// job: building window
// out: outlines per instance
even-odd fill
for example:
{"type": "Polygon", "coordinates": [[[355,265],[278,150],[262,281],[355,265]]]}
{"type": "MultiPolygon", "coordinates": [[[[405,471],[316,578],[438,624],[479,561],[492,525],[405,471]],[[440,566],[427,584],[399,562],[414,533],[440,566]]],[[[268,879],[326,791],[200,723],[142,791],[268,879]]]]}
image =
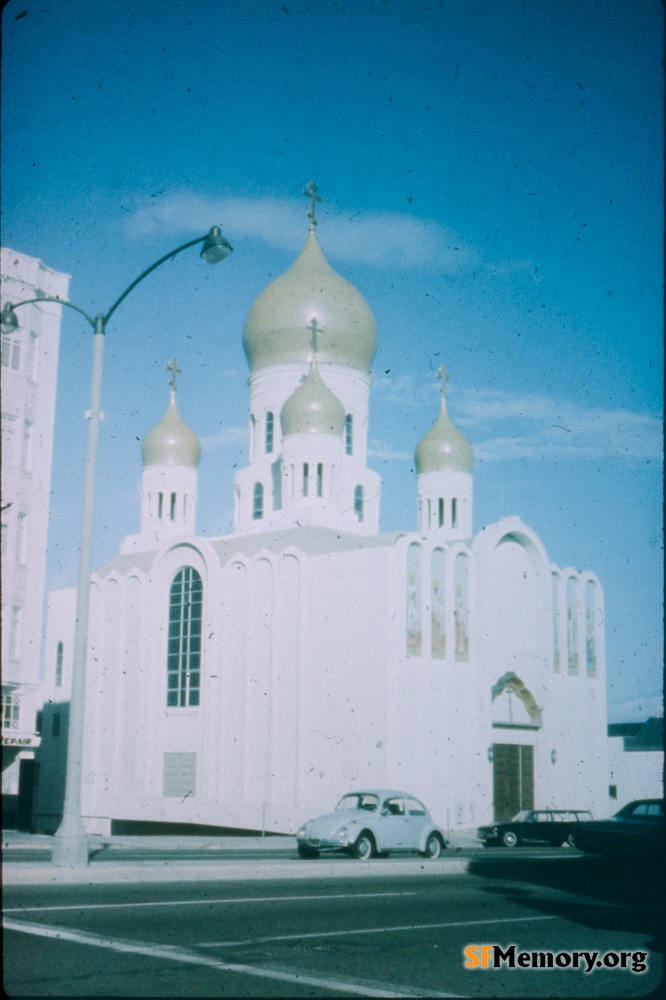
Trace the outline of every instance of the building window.
{"type": "Polygon", "coordinates": [[[274,413],[268,410],[266,417],[265,442],[265,450],[267,454],[272,454],[274,446],[274,413]]]}
{"type": "Polygon", "coordinates": [[[2,719],[2,730],[18,730],[19,726],[20,706],[20,701],[19,697],[11,694],[3,694],[2,699],[3,712],[2,719]]]}
{"type": "Polygon", "coordinates": [[[364,491],[362,485],[356,485],[354,493],[354,512],[359,522],[363,522],[364,512],[364,491]]]}
{"type": "Polygon", "coordinates": [[[170,520],[173,521],[175,520],[176,512],[176,493],[171,493],[170,500],[170,520]]]}
{"type": "Polygon", "coordinates": [[[202,630],[202,599],[203,591],[201,577],[192,567],[184,567],[175,577],[171,586],[169,609],[169,629],[167,663],[167,707],[197,707],[200,701],[201,640],[202,630]]]}
{"type": "Polygon", "coordinates": [[[420,656],[422,649],[422,622],[421,578],[422,552],[421,547],[416,543],[411,543],[407,549],[406,568],[406,650],[407,656],[420,656]]]}
{"type": "Polygon", "coordinates": [[[438,525],[441,529],[444,525],[444,512],[445,510],[444,499],[440,497],[438,500],[438,525]]]}
{"type": "Polygon", "coordinates": [[[3,333],[2,336],[1,362],[3,367],[8,367],[14,370],[18,370],[20,366],[20,337],[18,333],[10,334],[3,333]]]}
{"type": "Polygon", "coordinates": [[[59,641],[57,645],[55,680],[55,685],[58,689],[62,686],[63,664],[63,657],[64,651],[63,642],[59,641]]]}
{"type": "Polygon", "coordinates": [[[32,469],[33,447],[33,426],[31,422],[25,420],[24,427],[22,458],[22,466],[25,472],[30,472],[32,469]]]}
{"type": "Polygon", "coordinates": [[[254,484],[253,497],[253,519],[258,520],[263,518],[264,500],[264,491],[263,484],[259,482],[254,484]]]}
{"type": "Polygon", "coordinates": [[[552,572],[551,576],[552,584],[552,603],[553,625],[553,666],[554,672],[559,673],[561,668],[560,655],[560,636],[559,631],[560,619],[559,578],[558,574],[552,572]]]}
{"type": "Polygon", "coordinates": [[[353,418],[352,414],[347,414],[345,420],[345,455],[353,455],[353,418]]]}
{"type": "Polygon", "coordinates": [[[303,467],[303,472],[302,493],[303,497],[307,497],[309,492],[309,464],[304,462],[303,467]]]}
{"type": "Polygon", "coordinates": [[[588,580],[585,586],[585,636],[586,658],[586,672],[587,676],[596,676],[597,668],[596,643],[597,602],[596,585],[592,580],[588,580]]]}
{"type": "Polygon", "coordinates": [[[52,717],[52,737],[59,737],[60,733],[60,713],[55,713],[52,717]]]}
{"type": "Polygon", "coordinates": [[[22,565],[25,565],[27,561],[27,515],[23,514],[19,514],[18,521],[17,544],[17,562],[22,565]]]}
{"type": "Polygon", "coordinates": [[[15,660],[20,658],[21,648],[22,611],[19,606],[12,609],[12,617],[10,639],[10,658],[15,660]]]}
{"type": "Polygon", "coordinates": [[[322,497],[323,493],[323,464],[318,462],[317,466],[316,479],[316,491],[317,497],[322,497]]]}
{"type": "Polygon", "coordinates": [[[30,336],[29,357],[29,361],[28,365],[30,378],[33,382],[37,382],[39,363],[39,340],[38,336],[35,332],[31,332],[30,336]]]}
{"type": "Polygon", "coordinates": [[[457,523],[457,499],[453,498],[451,502],[451,527],[456,529],[457,523]]]}
{"type": "Polygon", "coordinates": [[[445,610],[445,557],[444,552],[441,548],[437,548],[432,552],[431,573],[431,654],[433,658],[442,659],[446,657],[445,610]]]}
{"type": "Polygon", "coordinates": [[[572,675],[578,674],[579,665],[578,650],[578,582],[576,578],[570,577],[567,581],[567,645],[568,673],[572,675]]]}
{"type": "Polygon", "coordinates": [[[455,559],[455,596],[454,615],[455,637],[455,660],[466,662],[469,658],[469,632],[468,625],[469,603],[469,575],[468,558],[460,552],[455,559]]]}

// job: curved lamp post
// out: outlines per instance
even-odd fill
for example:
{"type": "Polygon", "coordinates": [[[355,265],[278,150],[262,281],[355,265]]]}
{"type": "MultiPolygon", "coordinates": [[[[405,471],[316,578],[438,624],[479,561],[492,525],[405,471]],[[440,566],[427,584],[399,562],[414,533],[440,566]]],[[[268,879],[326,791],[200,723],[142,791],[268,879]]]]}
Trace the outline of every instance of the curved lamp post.
{"type": "Polygon", "coordinates": [[[56,866],[83,867],[89,863],[89,844],[81,813],[86,667],[92,562],[94,503],[101,397],[104,339],[108,322],[117,308],[137,285],[158,267],[184,250],[198,244],[203,244],[200,255],[207,263],[213,264],[225,259],[233,250],[218,226],[213,226],[206,236],[191,240],[162,257],[143,272],[130,284],[105,314],[99,314],[94,318],[73,303],[46,296],[15,303],[6,303],[2,310],[1,323],[4,332],[14,332],[19,325],[14,309],[36,302],[53,302],[74,309],[84,317],[94,330],[92,367],[85,467],[85,477],[79,561],[67,757],[65,796],[62,820],[53,840],[52,861],[56,866]]]}

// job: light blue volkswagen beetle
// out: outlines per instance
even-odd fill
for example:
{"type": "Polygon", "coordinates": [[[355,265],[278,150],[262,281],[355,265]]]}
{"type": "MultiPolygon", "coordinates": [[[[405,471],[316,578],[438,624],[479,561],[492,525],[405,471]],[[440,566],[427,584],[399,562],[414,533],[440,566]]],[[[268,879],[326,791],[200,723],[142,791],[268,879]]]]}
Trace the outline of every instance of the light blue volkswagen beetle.
{"type": "Polygon", "coordinates": [[[430,859],[437,859],[447,844],[443,831],[433,822],[425,806],[410,794],[395,790],[371,790],[348,793],[342,798],[333,812],[308,821],[301,826],[296,834],[299,856],[304,859],[316,858],[323,852],[345,852],[358,859],[366,860],[373,856],[396,852],[417,852],[430,859]]]}

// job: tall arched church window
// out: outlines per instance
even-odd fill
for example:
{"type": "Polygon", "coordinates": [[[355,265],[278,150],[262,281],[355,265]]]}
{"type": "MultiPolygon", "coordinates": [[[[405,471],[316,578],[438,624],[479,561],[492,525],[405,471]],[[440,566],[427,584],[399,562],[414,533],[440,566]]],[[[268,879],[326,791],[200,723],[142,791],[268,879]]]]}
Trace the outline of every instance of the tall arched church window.
{"type": "Polygon", "coordinates": [[[359,522],[363,522],[364,510],[363,512],[364,500],[364,491],[362,485],[356,485],[354,493],[354,512],[359,522]]]}
{"type": "Polygon", "coordinates": [[[432,552],[431,579],[431,654],[433,658],[445,659],[446,654],[445,613],[445,592],[444,588],[445,580],[445,558],[443,549],[437,548],[432,552]]]}
{"type": "Polygon", "coordinates": [[[167,707],[194,707],[200,704],[200,686],[203,588],[201,577],[193,567],[184,567],[175,576],[170,589],[168,650],[167,657],[167,707]]]}
{"type": "Polygon", "coordinates": [[[455,599],[454,612],[455,634],[455,658],[459,661],[467,661],[469,657],[469,629],[468,625],[469,607],[469,570],[467,557],[460,552],[455,558],[455,599]]]}
{"type": "Polygon", "coordinates": [[[561,668],[560,637],[560,589],[559,587],[560,579],[557,573],[551,573],[552,602],[552,616],[553,638],[553,668],[555,672],[560,672],[561,668]]]}
{"type": "Polygon", "coordinates": [[[273,452],[274,444],[274,412],[268,411],[266,415],[265,442],[265,450],[267,454],[271,454],[273,452]]]}
{"type": "Polygon", "coordinates": [[[585,638],[586,660],[586,672],[587,676],[595,676],[597,664],[596,661],[596,626],[598,613],[597,610],[597,599],[596,586],[593,580],[587,580],[585,587],[585,638]]]}
{"type": "Polygon", "coordinates": [[[567,582],[567,648],[568,670],[568,674],[577,674],[579,669],[578,646],[578,582],[576,578],[570,577],[567,582]]]}
{"type": "Polygon", "coordinates": [[[258,520],[263,518],[264,508],[264,488],[262,483],[258,482],[254,484],[253,495],[253,519],[258,520]]]}
{"type": "Polygon", "coordinates": [[[345,455],[353,455],[353,414],[347,414],[345,418],[345,455]]]}
{"type": "Polygon", "coordinates": [[[422,651],[422,599],[421,595],[422,557],[421,546],[416,543],[411,543],[407,549],[406,570],[406,652],[408,656],[420,656],[422,651]]]}
{"type": "Polygon", "coordinates": [[[57,643],[56,660],[55,685],[58,689],[62,686],[63,668],[64,649],[62,640],[57,643]]]}

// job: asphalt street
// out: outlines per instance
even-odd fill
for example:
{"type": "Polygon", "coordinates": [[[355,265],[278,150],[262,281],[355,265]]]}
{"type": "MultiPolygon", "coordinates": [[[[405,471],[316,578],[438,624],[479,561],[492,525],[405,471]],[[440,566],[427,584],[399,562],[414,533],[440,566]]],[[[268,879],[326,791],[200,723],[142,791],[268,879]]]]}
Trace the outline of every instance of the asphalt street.
{"type": "Polygon", "coordinates": [[[255,851],[253,862],[218,859],[169,865],[154,859],[152,863],[93,863],[69,882],[51,868],[52,880],[30,878],[49,866],[26,863],[7,867],[3,901],[4,939],[4,983],[8,996],[164,996],[349,996],[602,997],[647,995],[662,981],[663,884],[649,868],[603,865],[574,851],[463,851],[435,863],[420,859],[355,862],[343,858],[304,863],[287,855],[276,861],[255,851]],[[588,973],[581,968],[465,968],[463,949],[469,945],[498,944],[504,949],[514,943],[524,952],[597,952],[600,965],[588,973]],[[646,972],[603,967],[602,959],[608,952],[645,953],[646,972]]]}

